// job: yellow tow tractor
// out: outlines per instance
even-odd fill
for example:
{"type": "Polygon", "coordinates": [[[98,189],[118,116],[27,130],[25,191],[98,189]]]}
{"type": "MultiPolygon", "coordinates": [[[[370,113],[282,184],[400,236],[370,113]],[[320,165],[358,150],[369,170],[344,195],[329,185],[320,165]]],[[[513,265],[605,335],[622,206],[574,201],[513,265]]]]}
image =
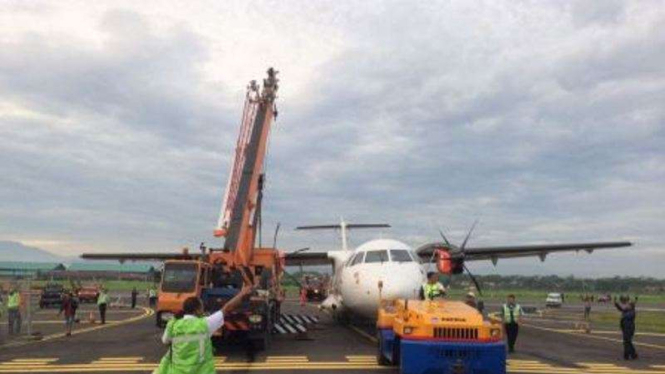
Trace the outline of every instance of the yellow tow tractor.
{"type": "Polygon", "coordinates": [[[462,302],[443,300],[424,301],[399,299],[390,301],[386,300],[382,301],[379,310],[377,325],[378,345],[377,361],[380,365],[399,365],[401,374],[424,374],[428,373],[451,374],[506,374],[506,356],[505,345],[502,338],[502,330],[501,321],[494,319],[486,320],[480,312],[462,302]]]}

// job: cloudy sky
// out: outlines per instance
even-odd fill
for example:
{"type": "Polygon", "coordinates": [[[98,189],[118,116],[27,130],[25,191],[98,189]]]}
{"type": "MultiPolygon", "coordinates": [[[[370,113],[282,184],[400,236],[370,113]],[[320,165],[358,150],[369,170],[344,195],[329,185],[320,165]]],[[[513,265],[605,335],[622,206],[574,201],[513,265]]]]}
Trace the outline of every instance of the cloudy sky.
{"type": "Polygon", "coordinates": [[[0,1],[0,240],[18,241],[64,255],[92,252],[170,251],[203,241],[220,246],[212,237],[237,132],[247,81],[262,78],[270,65],[280,70],[279,115],[270,143],[265,211],[265,237],[281,222],[280,246],[289,249],[307,246],[323,250],[339,246],[335,233],[301,234],[292,229],[298,224],[335,223],[342,215],[349,222],[389,222],[391,231],[351,234],[354,245],[374,236],[399,238],[414,246],[437,238],[439,226],[460,242],[474,219],[481,219],[471,244],[493,245],[630,239],[637,244],[629,250],[552,256],[545,263],[532,259],[499,262],[499,266],[472,264],[478,272],[507,274],[646,275],[662,277],[665,260],[665,4],[661,1],[314,1],[195,2],[111,1],[0,1]]]}

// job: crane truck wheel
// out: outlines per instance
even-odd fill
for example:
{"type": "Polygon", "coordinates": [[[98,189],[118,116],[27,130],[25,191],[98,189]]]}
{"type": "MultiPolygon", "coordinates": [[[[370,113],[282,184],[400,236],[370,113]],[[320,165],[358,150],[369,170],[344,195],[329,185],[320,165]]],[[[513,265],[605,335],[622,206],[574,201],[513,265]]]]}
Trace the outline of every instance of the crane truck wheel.
{"type": "Polygon", "coordinates": [[[159,328],[165,328],[166,326],[166,322],[162,317],[162,312],[158,312],[155,314],[156,318],[156,326],[159,328]]]}
{"type": "Polygon", "coordinates": [[[265,313],[268,319],[265,323],[265,328],[261,335],[255,336],[250,339],[251,345],[254,351],[264,351],[269,348],[271,342],[273,325],[271,313],[265,313]]]}

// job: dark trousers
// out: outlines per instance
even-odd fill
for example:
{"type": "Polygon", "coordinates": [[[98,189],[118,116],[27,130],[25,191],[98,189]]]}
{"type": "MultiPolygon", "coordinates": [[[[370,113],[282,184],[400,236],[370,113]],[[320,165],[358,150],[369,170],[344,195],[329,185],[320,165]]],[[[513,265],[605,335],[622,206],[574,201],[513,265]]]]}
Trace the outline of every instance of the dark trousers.
{"type": "Polygon", "coordinates": [[[630,331],[622,331],[623,335],[624,355],[624,359],[633,359],[637,358],[637,353],[634,346],[632,342],[634,333],[630,331]]]}
{"type": "Polygon", "coordinates": [[[131,300],[131,307],[133,310],[136,306],[137,299],[136,295],[132,295],[131,300]]]}
{"type": "Polygon", "coordinates": [[[8,335],[20,334],[21,330],[22,321],[21,320],[21,315],[19,309],[7,309],[8,313],[8,335]]]}
{"type": "Polygon", "coordinates": [[[98,305],[99,309],[100,317],[102,325],[103,324],[105,324],[106,318],[106,316],[107,304],[105,303],[98,305]]]}
{"type": "Polygon", "coordinates": [[[519,331],[519,325],[516,323],[508,323],[504,324],[507,337],[507,341],[509,350],[509,352],[513,352],[519,331]]]}

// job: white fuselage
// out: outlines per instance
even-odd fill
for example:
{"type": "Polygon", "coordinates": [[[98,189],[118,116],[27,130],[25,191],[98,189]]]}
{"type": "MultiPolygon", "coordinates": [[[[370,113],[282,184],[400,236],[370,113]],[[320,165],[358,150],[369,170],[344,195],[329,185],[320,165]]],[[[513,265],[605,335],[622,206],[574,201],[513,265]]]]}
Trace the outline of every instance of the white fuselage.
{"type": "Polygon", "coordinates": [[[322,308],[328,309],[334,312],[348,312],[372,319],[376,318],[380,299],[417,298],[420,288],[426,279],[426,274],[413,250],[405,244],[394,240],[381,239],[368,242],[360,246],[353,251],[336,251],[328,253],[329,258],[333,259],[334,265],[334,273],[329,296],[322,304],[322,308]]]}

